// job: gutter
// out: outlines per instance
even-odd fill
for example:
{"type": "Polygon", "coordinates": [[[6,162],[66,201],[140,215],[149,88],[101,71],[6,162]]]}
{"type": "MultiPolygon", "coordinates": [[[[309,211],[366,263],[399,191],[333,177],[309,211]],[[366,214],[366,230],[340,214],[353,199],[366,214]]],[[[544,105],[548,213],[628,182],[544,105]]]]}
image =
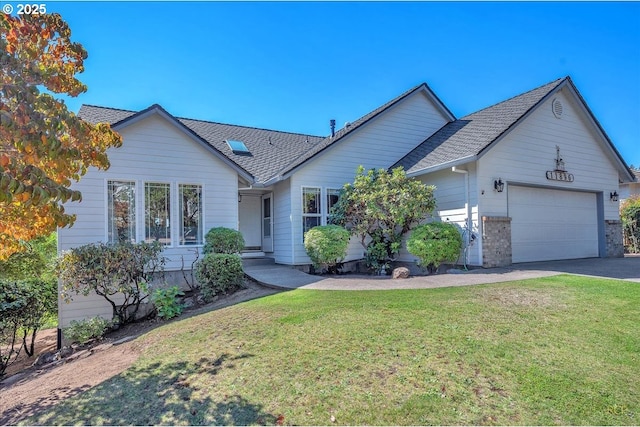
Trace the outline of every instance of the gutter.
{"type": "MultiPolygon", "coordinates": [[[[456,160],[429,167],[406,173],[407,177],[414,177],[447,169],[452,167],[452,171],[456,172],[455,168],[460,165],[475,161],[478,159],[478,155],[473,155],[465,157],[456,160]]],[[[464,173],[469,171],[463,171],[458,168],[458,173],[464,173]]]]}

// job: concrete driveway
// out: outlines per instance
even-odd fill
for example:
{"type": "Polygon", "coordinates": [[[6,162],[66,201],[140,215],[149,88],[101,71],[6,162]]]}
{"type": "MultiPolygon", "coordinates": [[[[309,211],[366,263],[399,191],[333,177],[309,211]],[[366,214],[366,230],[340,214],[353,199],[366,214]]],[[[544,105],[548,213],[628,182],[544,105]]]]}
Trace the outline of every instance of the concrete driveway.
{"type": "Polygon", "coordinates": [[[377,290],[433,288],[484,284],[551,276],[564,273],[627,280],[640,283],[640,256],[628,256],[624,258],[599,258],[515,264],[506,268],[477,268],[467,271],[453,270],[449,273],[427,276],[420,276],[394,280],[386,277],[348,275],[331,277],[308,275],[289,266],[267,263],[245,264],[245,273],[263,285],[283,289],[353,290],[377,290]]]}
{"type": "Polygon", "coordinates": [[[552,272],[565,273],[627,280],[629,281],[640,282],[640,255],[628,255],[623,258],[598,258],[571,260],[553,261],[515,264],[511,267],[522,271],[537,270],[542,270],[552,272]]]}

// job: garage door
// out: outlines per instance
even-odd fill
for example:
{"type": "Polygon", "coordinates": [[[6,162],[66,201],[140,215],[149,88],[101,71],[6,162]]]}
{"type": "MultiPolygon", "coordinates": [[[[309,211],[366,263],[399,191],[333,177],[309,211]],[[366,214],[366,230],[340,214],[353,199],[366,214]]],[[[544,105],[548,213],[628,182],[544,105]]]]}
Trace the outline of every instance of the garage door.
{"type": "Polygon", "coordinates": [[[509,186],[508,192],[509,204],[509,215],[512,219],[512,262],[524,262],[595,257],[599,256],[598,245],[598,229],[596,199],[596,194],[515,186],[509,186]]]}

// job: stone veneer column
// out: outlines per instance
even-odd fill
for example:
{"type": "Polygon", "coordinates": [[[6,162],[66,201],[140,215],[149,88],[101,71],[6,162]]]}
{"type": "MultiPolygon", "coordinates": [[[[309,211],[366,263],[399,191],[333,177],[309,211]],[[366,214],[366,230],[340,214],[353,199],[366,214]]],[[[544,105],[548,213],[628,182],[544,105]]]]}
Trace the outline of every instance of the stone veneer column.
{"type": "Polygon", "coordinates": [[[623,235],[622,222],[619,220],[605,220],[605,228],[606,250],[606,257],[624,257],[623,235]]]}
{"type": "Polygon", "coordinates": [[[511,226],[511,218],[507,217],[483,216],[482,219],[483,228],[482,255],[482,265],[486,268],[508,266],[512,264],[511,226]]]}

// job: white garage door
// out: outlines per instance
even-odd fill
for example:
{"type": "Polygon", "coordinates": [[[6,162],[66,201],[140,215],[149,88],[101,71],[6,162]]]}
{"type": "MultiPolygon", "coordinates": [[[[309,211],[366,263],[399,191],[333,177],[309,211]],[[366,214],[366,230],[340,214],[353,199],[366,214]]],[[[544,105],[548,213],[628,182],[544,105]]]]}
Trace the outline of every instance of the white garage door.
{"type": "Polygon", "coordinates": [[[513,263],[522,262],[598,257],[598,231],[596,200],[596,194],[515,186],[508,186],[509,215],[512,219],[512,259],[513,263]]]}

